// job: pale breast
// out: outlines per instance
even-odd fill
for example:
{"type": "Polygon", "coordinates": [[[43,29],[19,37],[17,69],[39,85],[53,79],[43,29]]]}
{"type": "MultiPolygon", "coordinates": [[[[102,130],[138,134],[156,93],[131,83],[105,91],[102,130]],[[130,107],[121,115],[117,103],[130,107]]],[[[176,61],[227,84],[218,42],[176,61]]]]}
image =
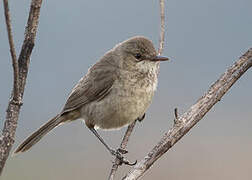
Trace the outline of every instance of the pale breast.
{"type": "Polygon", "coordinates": [[[84,108],[86,116],[85,119],[91,121],[96,126],[103,129],[113,129],[122,127],[131,123],[139,117],[143,115],[146,111],[150,104],[156,88],[157,84],[157,80],[156,76],[148,76],[139,80],[134,77],[130,78],[126,81],[116,80],[109,95],[105,97],[105,98],[98,102],[94,102],[89,104],[89,106],[84,108]]]}

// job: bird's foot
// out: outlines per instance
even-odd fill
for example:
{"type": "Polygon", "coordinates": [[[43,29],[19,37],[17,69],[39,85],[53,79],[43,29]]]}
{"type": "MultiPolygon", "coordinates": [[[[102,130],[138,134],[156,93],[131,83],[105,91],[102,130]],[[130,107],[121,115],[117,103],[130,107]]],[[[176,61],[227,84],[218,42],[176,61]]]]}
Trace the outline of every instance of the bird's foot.
{"type": "Polygon", "coordinates": [[[116,150],[111,150],[111,154],[117,158],[120,162],[119,161],[119,165],[125,164],[126,165],[133,166],[137,163],[137,159],[134,163],[132,163],[123,157],[122,154],[124,154],[128,153],[128,151],[120,148],[116,150]]]}
{"type": "Polygon", "coordinates": [[[117,151],[122,154],[127,154],[128,152],[126,149],[118,148],[117,151]]]}

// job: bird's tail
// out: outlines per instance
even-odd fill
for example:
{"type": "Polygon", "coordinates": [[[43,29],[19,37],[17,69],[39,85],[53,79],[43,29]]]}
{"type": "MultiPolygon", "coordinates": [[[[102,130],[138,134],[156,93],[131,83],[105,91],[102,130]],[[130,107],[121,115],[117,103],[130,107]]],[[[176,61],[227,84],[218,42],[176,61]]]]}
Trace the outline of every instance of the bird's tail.
{"type": "Polygon", "coordinates": [[[56,116],[48,121],[48,122],[41,126],[38,130],[33,133],[27,138],[26,138],[24,142],[20,144],[16,150],[15,150],[13,155],[18,154],[16,153],[24,152],[28,150],[35,144],[45,135],[50,131],[60,124],[60,123],[64,121],[64,116],[56,115],[58,116],[56,116]]]}

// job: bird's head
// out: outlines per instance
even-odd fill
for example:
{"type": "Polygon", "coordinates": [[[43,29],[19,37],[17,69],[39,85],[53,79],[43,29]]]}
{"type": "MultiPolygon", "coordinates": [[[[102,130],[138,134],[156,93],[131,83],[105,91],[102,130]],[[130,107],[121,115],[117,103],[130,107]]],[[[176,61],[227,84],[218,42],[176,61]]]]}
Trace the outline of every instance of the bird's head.
{"type": "Polygon", "coordinates": [[[116,62],[120,68],[131,71],[136,71],[145,73],[151,70],[156,70],[160,61],[166,61],[169,59],[165,57],[158,56],[153,44],[151,41],[144,37],[138,36],[131,38],[119,44],[114,48],[114,52],[118,58],[116,58],[118,62],[116,62]]]}

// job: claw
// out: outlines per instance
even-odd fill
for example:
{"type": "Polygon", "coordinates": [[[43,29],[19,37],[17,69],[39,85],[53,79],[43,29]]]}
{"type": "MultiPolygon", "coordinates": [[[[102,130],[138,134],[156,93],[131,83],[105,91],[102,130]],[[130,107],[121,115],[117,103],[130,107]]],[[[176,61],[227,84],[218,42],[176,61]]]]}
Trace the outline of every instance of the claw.
{"type": "Polygon", "coordinates": [[[134,163],[130,163],[130,162],[126,160],[127,161],[122,162],[125,164],[131,166],[133,166],[137,164],[137,159],[134,163]]]}
{"type": "Polygon", "coordinates": [[[121,148],[120,147],[117,151],[122,154],[127,154],[129,152],[126,150],[121,148]]]}
{"type": "Polygon", "coordinates": [[[120,148],[118,149],[116,150],[118,151],[112,150],[111,149],[111,154],[117,158],[120,162],[119,161],[119,165],[125,164],[126,165],[133,166],[138,162],[136,161],[133,163],[130,162],[121,155],[123,154],[125,154],[129,151],[120,148]]]}
{"type": "Polygon", "coordinates": [[[112,149],[110,151],[112,155],[117,157],[118,153],[118,152],[112,149]]]}

